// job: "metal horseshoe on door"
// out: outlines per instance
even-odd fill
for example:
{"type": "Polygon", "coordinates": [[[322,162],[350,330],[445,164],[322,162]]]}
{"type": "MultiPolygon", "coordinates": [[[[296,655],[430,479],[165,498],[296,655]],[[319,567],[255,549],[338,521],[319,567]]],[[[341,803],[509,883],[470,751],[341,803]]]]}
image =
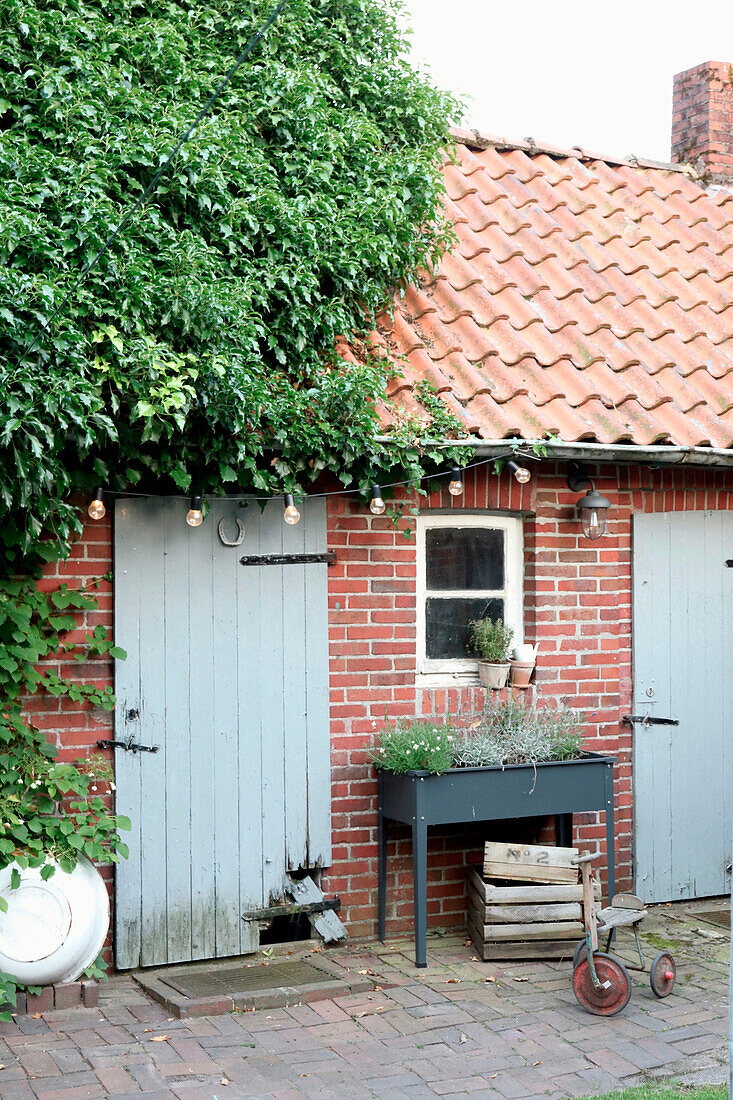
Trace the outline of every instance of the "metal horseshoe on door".
{"type": "Polygon", "coordinates": [[[239,518],[235,518],[235,522],[237,526],[238,534],[234,540],[230,540],[224,533],[225,522],[224,519],[220,520],[217,527],[219,538],[222,544],[226,546],[233,547],[239,546],[243,541],[245,533],[245,528],[244,524],[239,518]]]}

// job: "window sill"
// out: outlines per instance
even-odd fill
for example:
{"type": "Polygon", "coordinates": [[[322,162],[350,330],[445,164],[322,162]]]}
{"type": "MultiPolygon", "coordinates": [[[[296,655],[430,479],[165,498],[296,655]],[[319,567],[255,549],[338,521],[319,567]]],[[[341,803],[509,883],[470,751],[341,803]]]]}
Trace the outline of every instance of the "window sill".
{"type": "Polygon", "coordinates": [[[473,687],[482,686],[476,669],[451,672],[446,671],[424,672],[417,672],[415,680],[416,688],[425,690],[473,687]]]}

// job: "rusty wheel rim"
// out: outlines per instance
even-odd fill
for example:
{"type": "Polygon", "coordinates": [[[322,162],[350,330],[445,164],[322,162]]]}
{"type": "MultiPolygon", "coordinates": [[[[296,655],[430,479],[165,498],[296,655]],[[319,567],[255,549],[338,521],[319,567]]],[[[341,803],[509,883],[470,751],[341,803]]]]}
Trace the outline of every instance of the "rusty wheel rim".
{"type": "Polygon", "coordinates": [[[573,990],[577,1000],[589,1013],[602,1016],[613,1016],[622,1011],[628,1003],[631,993],[631,982],[628,972],[621,962],[612,956],[601,953],[594,953],[593,958],[597,976],[602,983],[607,981],[611,984],[608,989],[596,989],[593,983],[588,956],[581,958],[573,973],[573,990]]]}
{"type": "Polygon", "coordinates": [[[673,956],[667,952],[660,952],[655,958],[650,969],[650,983],[652,990],[657,997],[663,998],[669,995],[674,987],[676,976],[676,966],[673,956]]]}

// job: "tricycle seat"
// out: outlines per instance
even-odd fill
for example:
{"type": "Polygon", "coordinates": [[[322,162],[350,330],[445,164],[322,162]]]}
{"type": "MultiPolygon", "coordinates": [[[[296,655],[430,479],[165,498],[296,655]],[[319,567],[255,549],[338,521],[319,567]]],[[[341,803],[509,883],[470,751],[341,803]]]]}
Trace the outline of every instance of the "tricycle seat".
{"type": "Polygon", "coordinates": [[[598,916],[599,925],[604,929],[609,929],[634,925],[642,921],[646,914],[646,909],[630,909],[618,907],[611,905],[601,910],[598,916]]]}

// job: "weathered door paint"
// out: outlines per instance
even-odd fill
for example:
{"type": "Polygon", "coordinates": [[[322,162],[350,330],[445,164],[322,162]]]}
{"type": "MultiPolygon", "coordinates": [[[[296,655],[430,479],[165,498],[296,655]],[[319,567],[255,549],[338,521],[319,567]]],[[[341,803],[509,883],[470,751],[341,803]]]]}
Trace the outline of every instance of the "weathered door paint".
{"type": "Polygon", "coordinates": [[[635,890],[648,902],[720,895],[730,890],[731,837],[733,833],[733,571],[725,563],[733,558],[733,514],[718,512],[663,513],[634,516],[633,607],[634,714],[679,719],[679,726],[635,724],[634,734],[635,890]]]}
{"type": "Polygon", "coordinates": [[[193,530],[185,523],[186,505],[182,500],[150,498],[118,501],[115,512],[115,641],[127,651],[127,660],[116,662],[116,738],[159,747],[156,753],[116,750],[117,807],[131,818],[130,855],[116,870],[116,960],[120,968],[231,955],[256,949],[256,932],[240,915],[282,896],[283,877],[289,869],[330,863],[330,776],[329,757],[326,564],[242,566],[241,555],[308,553],[326,551],[325,502],[305,501],[298,526],[286,526],[279,502],[242,508],[235,502],[214,503],[203,525],[193,530]],[[246,531],[241,546],[224,546],[217,529],[222,519],[224,538],[235,540],[239,517],[246,531]]]}

